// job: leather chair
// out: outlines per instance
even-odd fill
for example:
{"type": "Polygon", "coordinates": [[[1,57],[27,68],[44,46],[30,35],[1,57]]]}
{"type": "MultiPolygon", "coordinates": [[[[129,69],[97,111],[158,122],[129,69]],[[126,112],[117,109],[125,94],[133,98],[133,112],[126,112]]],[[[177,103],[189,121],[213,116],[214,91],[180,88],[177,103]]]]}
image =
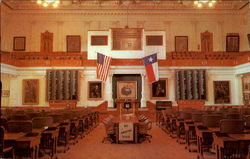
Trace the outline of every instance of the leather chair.
{"type": "Polygon", "coordinates": [[[242,133],[244,132],[245,122],[244,120],[238,119],[224,119],[220,121],[220,133],[235,133],[237,134],[242,133]]]}

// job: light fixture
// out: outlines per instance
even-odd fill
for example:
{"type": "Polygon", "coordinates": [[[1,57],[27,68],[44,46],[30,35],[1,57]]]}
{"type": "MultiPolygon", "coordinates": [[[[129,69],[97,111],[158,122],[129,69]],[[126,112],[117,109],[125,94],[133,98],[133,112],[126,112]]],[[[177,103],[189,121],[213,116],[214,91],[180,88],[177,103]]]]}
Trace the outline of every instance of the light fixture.
{"type": "Polygon", "coordinates": [[[57,8],[59,6],[60,2],[60,0],[37,0],[37,4],[42,5],[43,7],[54,6],[52,7],[57,8]]]}
{"type": "Polygon", "coordinates": [[[195,0],[194,3],[194,5],[198,7],[199,8],[203,7],[204,4],[204,6],[213,7],[216,2],[216,0],[195,0]]]}

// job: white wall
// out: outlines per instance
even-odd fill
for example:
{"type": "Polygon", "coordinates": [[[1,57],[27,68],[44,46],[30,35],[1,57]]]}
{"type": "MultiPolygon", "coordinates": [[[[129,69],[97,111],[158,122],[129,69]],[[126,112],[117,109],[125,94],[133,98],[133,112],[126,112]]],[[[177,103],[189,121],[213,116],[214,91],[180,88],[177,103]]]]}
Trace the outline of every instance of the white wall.
{"type": "Polygon", "coordinates": [[[101,53],[116,59],[123,59],[136,58],[140,58],[140,59],[148,55],[155,53],[157,53],[157,58],[160,59],[166,59],[166,35],[165,31],[142,31],[142,50],[122,50],[116,51],[118,50],[112,50],[112,31],[110,28],[109,31],[88,31],[88,59],[96,59],[97,57],[97,52],[101,53]],[[161,35],[163,38],[163,45],[161,46],[147,46],[146,43],[146,36],[148,35],[161,35]],[[92,46],[91,43],[91,36],[93,36],[94,35],[104,35],[108,36],[108,45],[102,46],[92,46]]]}
{"type": "MultiPolygon", "coordinates": [[[[228,68],[222,67],[169,67],[159,67],[160,78],[168,78],[168,98],[163,100],[168,100],[173,101],[173,105],[176,106],[177,104],[175,100],[175,69],[207,69],[207,100],[205,104],[208,106],[210,105],[214,105],[214,98],[213,81],[230,81],[230,86],[231,104],[223,104],[226,105],[242,105],[242,77],[239,70],[249,69],[249,65],[244,65],[240,66],[228,68]]],[[[154,103],[157,100],[150,100],[150,85],[147,80],[144,66],[112,66],[109,73],[109,78],[103,86],[103,99],[96,101],[92,100],[88,100],[88,96],[87,94],[89,81],[100,81],[96,77],[96,67],[78,68],[69,68],[72,69],[78,69],[80,72],[79,81],[79,100],[76,106],[96,106],[100,104],[105,101],[109,101],[109,107],[113,107],[112,90],[112,78],[113,74],[141,74],[144,81],[142,83],[144,88],[142,88],[142,106],[145,107],[146,105],[146,101],[150,101],[154,103]]],[[[17,68],[11,67],[12,71],[17,73],[11,75],[10,81],[3,80],[3,86],[9,83],[10,89],[10,93],[9,102],[8,106],[22,106],[22,79],[39,79],[39,105],[34,106],[48,106],[48,102],[46,100],[46,69],[50,69],[52,68],[17,68]]],[[[6,69],[9,69],[8,65],[2,64],[2,69],[4,73],[6,69]]],[[[56,67],[52,69],[63,69],[62,67],[56,67]]]]}

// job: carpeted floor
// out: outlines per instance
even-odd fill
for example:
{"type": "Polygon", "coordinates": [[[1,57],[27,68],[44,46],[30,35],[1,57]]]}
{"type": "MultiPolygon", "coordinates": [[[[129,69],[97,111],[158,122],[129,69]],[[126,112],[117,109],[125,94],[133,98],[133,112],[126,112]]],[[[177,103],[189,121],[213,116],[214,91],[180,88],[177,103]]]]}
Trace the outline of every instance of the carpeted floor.
{"type": "Polygon", "coordinates": [[[191,153],[184,149],[184,145],[179,145],[176,140],[169,137],[169,135],[164,132],[158,127],[154,125],[150,133],[153,137],[150,144],[147,142],[139,144],[120,144],[100,143],[105,135],[105,131],[104,127],[101,123],[100,125],[84,138],[79,140],[79,142],[75,145],[70,145],[70,150],[65,153],[58,153],[58,159],[197,159],[195,151],[191,153]]]}

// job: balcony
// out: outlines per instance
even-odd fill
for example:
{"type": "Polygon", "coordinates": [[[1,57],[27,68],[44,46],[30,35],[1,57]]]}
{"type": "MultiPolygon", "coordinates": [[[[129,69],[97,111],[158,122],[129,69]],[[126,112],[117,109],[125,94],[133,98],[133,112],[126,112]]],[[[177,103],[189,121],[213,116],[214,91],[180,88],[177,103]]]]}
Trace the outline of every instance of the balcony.
{"type": "MultiPolygon", "coordinates": [[[[1,63],[7,64],[19,67],[88,67],[92,66],[92,67],[96,66],[96,60],[87,60],[87,52],[76,53],[56,52],[51,53],[29,52],[1,52],[1,63]]],[[[250,62],[250,51],[245,52],[212,52],[208,53],[200,52],[171,52],[167,53],[167,58],[164,60],[159,60],[159,66],[165,67],[178,66],[234,66],[250,62]]],[[[136,59],[113,59],[111,65],[116,66],[138,66],[143,65],[143,61],[136,59]]]]}

